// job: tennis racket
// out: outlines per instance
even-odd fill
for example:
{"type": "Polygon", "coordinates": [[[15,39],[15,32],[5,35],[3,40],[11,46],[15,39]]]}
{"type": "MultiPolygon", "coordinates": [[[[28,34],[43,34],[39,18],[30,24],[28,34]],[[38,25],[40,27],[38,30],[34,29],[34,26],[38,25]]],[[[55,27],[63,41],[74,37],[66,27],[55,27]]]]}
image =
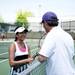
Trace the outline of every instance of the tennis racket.
{"type": "Polygon", "coordinates": [[[43,33],[40,39],[39,40],[38,44],[38,48],[42,48],[41,47],[43,43],[43,41],[46,35],[46,33],[43,33]]]}

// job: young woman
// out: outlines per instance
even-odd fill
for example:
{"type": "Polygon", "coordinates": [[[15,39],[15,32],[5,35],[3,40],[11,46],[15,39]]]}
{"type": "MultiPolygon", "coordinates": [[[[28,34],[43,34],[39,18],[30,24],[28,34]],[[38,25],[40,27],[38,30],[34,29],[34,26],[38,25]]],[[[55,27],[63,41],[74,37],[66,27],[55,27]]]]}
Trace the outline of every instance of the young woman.
{"type": "Polygon", "coordinates": [[[33,59],[30,55],[29,53],[30,53],[29,49],[27,45],[24,41],[26,38],[26,37],[28,30],[27,31],[24,27],[20,27],[16,29],[15,32],[15,42],[12,43],[9,49],[9,63],[11,67],[11,75],[17,75],[17,74],[22,72],[23,71],[27,68],[27,64],[33,61],[33,59]]]}

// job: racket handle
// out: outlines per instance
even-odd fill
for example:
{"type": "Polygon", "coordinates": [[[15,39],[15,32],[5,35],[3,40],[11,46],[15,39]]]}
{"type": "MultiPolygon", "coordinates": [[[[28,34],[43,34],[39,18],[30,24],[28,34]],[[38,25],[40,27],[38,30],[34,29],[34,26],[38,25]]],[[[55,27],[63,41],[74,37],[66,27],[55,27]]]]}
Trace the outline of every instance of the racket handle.
{"type": "Polygon", "coordinates": [[[33,57],[34,60],[36,57],[37,56],[40,54],[36,53],[33,57]]]}

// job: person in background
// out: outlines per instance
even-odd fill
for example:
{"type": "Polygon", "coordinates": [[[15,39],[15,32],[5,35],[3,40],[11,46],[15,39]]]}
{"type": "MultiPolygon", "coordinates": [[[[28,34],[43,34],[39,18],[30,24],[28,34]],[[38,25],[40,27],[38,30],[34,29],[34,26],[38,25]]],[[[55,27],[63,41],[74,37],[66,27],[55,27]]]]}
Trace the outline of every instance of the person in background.
{"type": "Polygon", "coordinates": [[[1,35],[1,39],[4,40],[5,39],[5,35],[2,31],[1,35]]]}
{"type": "Polygon", "coordinates": [[[50,12],[47,12],[43,15],[41,24],[42,24],[47,34],[44,41],[42,46],[39,52],[38,60],[42,63],[42,62],[46,61],[46,75],[75,75],[74,64],[73,60],[74,50],[74,41],[70,34],[69,34],[61,28],[58,24],[58,19],[57,15],[53,12],[49,11],[50,12]]]}
{"type": "Polygon", "coordinates": [[[30,51],[28,46],[26,42],[23,41],[25,41],[28,30],[23,27],[18,27],[17,29],[16,27],[15,34],[15,42],[12,43],[9,49],[9,63],[11,67],[11,75],[17,75],[17,73],[20,73],[26,69],[27,69],[27,64],[32,62],[33,60],[32,56],[30,55],[30,51]]]}

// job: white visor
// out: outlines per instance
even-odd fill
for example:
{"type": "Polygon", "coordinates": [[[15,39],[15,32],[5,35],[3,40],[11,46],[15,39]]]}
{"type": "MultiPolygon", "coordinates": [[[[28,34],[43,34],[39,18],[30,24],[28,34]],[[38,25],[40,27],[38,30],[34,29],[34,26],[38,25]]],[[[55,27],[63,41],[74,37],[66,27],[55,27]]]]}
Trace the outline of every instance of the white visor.
{"type": "Polygon", "coordinates": [[[15,33],[20,32],[22,32],[26,29],[23,27],[19,27],[19,28],[15,30],[15,33]]]}

